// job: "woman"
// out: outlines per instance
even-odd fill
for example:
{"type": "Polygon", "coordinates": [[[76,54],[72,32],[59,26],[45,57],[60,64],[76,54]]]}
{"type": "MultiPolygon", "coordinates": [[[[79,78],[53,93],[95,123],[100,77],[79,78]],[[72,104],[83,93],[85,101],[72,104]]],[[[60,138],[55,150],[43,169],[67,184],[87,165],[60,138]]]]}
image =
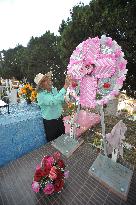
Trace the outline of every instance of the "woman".
{"type": "Polygon", "coordinates": [[[65,129],[62,116],[62,112],[63,110],[62,105],[64,101],[64,97],[66,93],[66,91],[70,84],[70,77],[66,77],[65,84],[63,88],[58,92],[57,89],[52,86],[52,72],[48,72],[48,73],[44,75],[40,73],[35,77],[34,81],[37,85],[37,90],[38,94],[37,97],[38,105],[40,106],[42,114],[44,126],[46,134],[46,137],[48,142],[53,140],[65,133],[65,129]]]}

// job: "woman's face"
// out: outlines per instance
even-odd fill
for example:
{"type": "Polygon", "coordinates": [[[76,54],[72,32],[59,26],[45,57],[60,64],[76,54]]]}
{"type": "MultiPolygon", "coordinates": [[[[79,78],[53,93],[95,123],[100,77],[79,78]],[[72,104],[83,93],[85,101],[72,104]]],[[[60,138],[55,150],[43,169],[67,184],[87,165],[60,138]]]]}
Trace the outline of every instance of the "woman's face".
{"type": "Polygon", "coordinates": [[[43,80],[45,81],[42,81],[41,85],[43,89],[46,89],[47,91],[51,91],[52,85],[52,79],[48,77],[43,80]]]}

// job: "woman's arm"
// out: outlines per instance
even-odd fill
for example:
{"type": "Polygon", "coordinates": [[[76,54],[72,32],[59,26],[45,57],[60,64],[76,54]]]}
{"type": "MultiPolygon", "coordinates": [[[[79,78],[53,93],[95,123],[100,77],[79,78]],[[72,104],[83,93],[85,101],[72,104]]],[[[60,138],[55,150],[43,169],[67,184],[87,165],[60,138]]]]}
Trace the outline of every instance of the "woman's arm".
{"type": "Polygon", "coordinates": [[[42,104],[47,105],[56,105],[61,102],[64,101],[64,96],[66,92],[66,90],[67,89],[63,88],[58,92],[59,93],[54,96],[52,94],[43,92],[39,93],[37,98],[38,102],[38,105],[44,105],[42,104]]]}

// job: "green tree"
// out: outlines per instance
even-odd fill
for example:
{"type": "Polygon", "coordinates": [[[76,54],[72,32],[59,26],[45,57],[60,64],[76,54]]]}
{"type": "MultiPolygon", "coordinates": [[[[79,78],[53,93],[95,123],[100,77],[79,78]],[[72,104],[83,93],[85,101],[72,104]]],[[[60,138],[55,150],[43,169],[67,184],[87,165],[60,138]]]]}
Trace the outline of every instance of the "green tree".
{"type": "Polygon", "coordinates": [[[33,38],[35,37],[32,37],[27,46],[29,59],[29,66],[28,64],[29,70],[26,72],[29,74],[29,78],[32,80],[36,74],[40,72],[43,73],[47,73],[48,71],[52,71],[54,76],[55,76],[54,81],[55,85],[58,87],[60,87],[64,81],[64,73],[65,69],[63,65],[62,61],[60,58],[59,51],[58,47],[59,37],[54,35],[55,34],[49,32],[48,30],[45,34],[38,38],[39,37],[33,38]]]}
{"type": "Polygon", "coordinates": [[[23,61],[22,61],[23,59],[22,55],[25,50],[25,48],[23,46],[19,45],[13,49],[4,50],[1,52],[1,56],[3,56],[2,59],[2,64],[1,68],[2,72],[2,76],[6,78],[12,78],[13,76],[18,79],[21,80],[23,76],[23,61]]]}
{"type": "Polygon", "coordinates": [[[20,80],[24,77],[26,77],[27,78],[29,82],[33,82],[35,75],[39,73],[39,72],[44,73],[46,73],[51,70],[53,72],[54,76],[54,82],[56,87],[60,88],[64,82],[64,73],[66,69],[65,68],[60,57],[58,44],[60,37],[56,36],[52,33],[49,32],[51,31],[48,31],[40,37],[32,37],[29,42],[27,46],[28,47],[24,47],[20,45],[19,45],[13,49],[10,49],[1,51],[0,56],[0,75],[4,77],[5,78],[10,78],[14,76],[15,77],[20,80]]]}

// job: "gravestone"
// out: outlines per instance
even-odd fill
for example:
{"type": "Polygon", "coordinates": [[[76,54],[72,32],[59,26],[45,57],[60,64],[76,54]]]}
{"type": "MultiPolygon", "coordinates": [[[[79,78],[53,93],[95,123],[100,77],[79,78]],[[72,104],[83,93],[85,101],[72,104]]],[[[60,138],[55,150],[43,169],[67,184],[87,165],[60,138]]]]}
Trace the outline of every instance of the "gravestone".
{"type": "Polygon", "coordinates": [[[96,159],[92,165],[89,170],[89,174],[90,174],[101,183],[111,190],[110,191],[116,194],[121,198],[126,201],[130,185],[131,179],[133,174],[133,170],[129,169],[126,167],[120,164],[113,161],[107,157],[100,154],[101,155],[98,155],[96,159]]]}
{"type": "Polygon", "coordinates": [[[10,99],[10,103],[12,104],[16,104],[17,102],[17,89],[12,89],[9,97],[10,99]]]}
{"type": "Polygon", "coordinates": [[[63,134],[52,142],[52,146],[53,146],[63,154],[64,156],[69,157],[73,154],[73,152],[85,141],[81,139],[76,140],[76,139],[69,137],[71,136],[67,134],[63,134]]]}

